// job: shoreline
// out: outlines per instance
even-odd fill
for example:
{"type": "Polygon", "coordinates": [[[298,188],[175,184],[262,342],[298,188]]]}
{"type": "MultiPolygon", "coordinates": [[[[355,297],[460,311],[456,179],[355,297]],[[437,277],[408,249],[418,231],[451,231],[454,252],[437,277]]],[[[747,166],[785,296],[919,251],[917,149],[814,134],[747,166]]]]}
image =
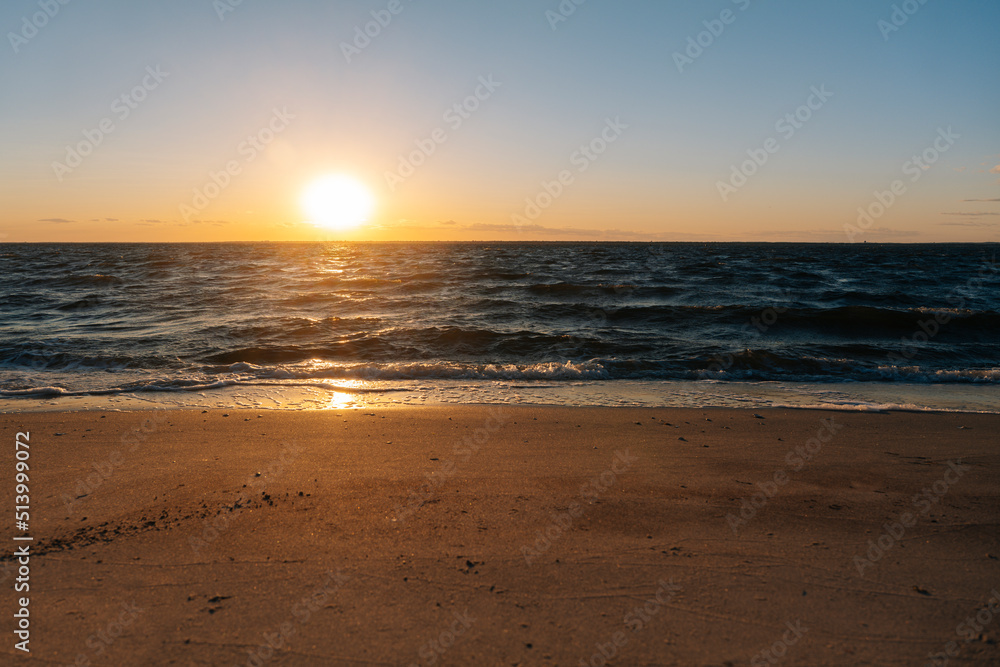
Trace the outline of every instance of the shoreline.
{"type": "Polygon", "coordinates": [[[441,379],[402,381],[354,380],[346,382],[258,383],[214,387],[209,389],[138,392],[116,392],[66,396],[0,397],[0,414],[116,410],[199,409],[247,409],[286,411],[465,405],[518,405],[523,406],[665,408],[692,409],[726,408],[739,409],[812,409],[857,412],[901,411],[1000,414],[1000,385],[969,383],[900,383],[838,382],[816,383],[767,381],[663,380],[510,381],[441,379]]]}
{"type": "MultiPolygon", "coordinates": [[[[432,664],[576,665],[613,650],[615,664],[764,664],[781,651],[787,664],[920,664],[955,640],[963,664],[993,664],[999,658],[1000,618],[966,642],[955,627],[988,606],[1000,582],[998,415],[758,409],[588,408],[502,406],[425,406],[290,412],[240,409],[0,414],[0,440],[32,432],[32,662],[112,661],[121,664],[257,664],[281,665],[432,664]]],[[[14,612],[13,592],[7,585],[1,613],[14,612]]],[[[4,485],[12,483],[10,455],[2,465],[4,485]]]]}

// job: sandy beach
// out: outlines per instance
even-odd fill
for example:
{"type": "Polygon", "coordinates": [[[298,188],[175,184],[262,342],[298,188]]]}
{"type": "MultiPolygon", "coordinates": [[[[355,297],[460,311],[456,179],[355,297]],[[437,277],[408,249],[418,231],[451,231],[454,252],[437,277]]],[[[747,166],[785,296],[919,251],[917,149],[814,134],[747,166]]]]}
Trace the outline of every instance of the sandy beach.
{"type": "Polygon", "coordinates": [[[1000,666],[1000,90],[1000,2],[588,2],[581,0],[482,2],[242,2],[85,2],[26,0],[0,3],[4,35],[0,235],[0,667],[717,667],[1000,666]]]}
{"type": "Polygon", "coordinates": [[[309,412],[196,410],[11,414],[0,416],[5,497],[13,502],[16,433],[30,432],[30,542],[6,542],[3,567],[6,664],[87,665],[857,665],[997,664],[1000,600],[1000,454],[996,447],[1000,416],[970,414],[462,406],[309,412]],[[15,649],[12,618],[22,595],[30,595],[30,655],[15,649]],[[30,544],[30,592],[13,593],[18,564],[11,552],[30,544]]]}

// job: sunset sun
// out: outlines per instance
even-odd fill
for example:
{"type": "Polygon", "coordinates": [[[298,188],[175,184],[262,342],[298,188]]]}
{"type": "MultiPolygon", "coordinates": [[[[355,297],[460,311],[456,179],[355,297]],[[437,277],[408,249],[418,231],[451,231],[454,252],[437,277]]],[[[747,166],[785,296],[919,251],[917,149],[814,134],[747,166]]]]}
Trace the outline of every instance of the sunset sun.
{"type": "Polygon", "coordinates": [[[323,228],[335,230],[344,230],[354,228],[367,221],[374,207],[374,198],[366,186],[351,177],[340,175],[329,175],[312,182],[304,191],[301,202],[309,222],[323,228]]]}

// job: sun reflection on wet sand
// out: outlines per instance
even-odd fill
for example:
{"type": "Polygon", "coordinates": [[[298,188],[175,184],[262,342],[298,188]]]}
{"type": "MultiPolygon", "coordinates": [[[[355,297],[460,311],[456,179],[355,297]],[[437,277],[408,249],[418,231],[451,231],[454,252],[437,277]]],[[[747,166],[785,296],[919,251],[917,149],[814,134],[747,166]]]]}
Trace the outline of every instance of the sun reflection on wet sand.
{"type": "Polygon", "coordinates": [[[331,381],[327,382],[331,391],[327,404],[322,408],[327,410],[334,409],[354,408],[361,407],[365,404],[364,389],[365,389],[364,382],[360,380],[342,380],[335,383],[331,381]],[[338,391],[340,390],[350,390],[348,391],[338,391]]]}

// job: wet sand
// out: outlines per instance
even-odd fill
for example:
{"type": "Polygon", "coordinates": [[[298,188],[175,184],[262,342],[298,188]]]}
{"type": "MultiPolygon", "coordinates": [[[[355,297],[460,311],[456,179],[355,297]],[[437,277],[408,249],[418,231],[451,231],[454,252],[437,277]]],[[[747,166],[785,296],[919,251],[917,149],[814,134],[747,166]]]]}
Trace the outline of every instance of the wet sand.
{"type": "Polygon", "coordinates": [[[15,567],[9,523],[1,566],[5,664],[103,665],[727,665],[917,665],[937,654],[955,664],[1000,663],[1000,592],[1000,416],[971,414],[464,406],[306,412],[195,410],[9,414],[0,416],[4,497],[13,506],[15,434],[30,431],[30,656],[14,649],[15,567]]]}

